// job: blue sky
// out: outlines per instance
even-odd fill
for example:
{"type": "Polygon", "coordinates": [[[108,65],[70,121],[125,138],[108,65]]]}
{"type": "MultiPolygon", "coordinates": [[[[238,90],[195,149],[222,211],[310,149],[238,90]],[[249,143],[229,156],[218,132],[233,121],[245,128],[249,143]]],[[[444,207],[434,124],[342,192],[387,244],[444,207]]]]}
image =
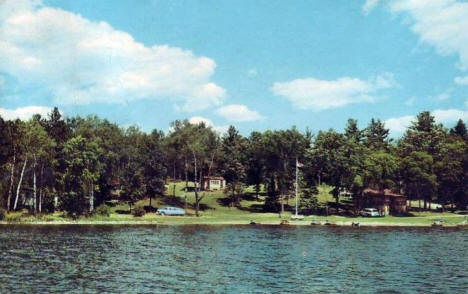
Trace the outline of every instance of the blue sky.
{"type": "Polygon", "coordinates": [[[342,130],[348,118],[356,118],[363,128],[373,116],[384,120],[394,136],[398,136],[419,111],[431,110],[439,122],[451,127],[458,118],[468,119],[468,2],[455,0],[355,1],[344,0],[336,1],[230,1],[224,0],[186,1],[172,0],[110,1],[4,0],[0,5],[0,115],[7,118],[28,118],[35,112],[46,114],[54,105],[67,115],[81,115],[96,114],[124,126],[136,124],[146,131],[156,128],[166,130],[172,120],[187,118],[195,122],[204,120],[220,131],[233,124],[245,134],[257,130],[289,128],[294,125],[303,130],[307,127],[314,131],[331,128],[342,130]]]}

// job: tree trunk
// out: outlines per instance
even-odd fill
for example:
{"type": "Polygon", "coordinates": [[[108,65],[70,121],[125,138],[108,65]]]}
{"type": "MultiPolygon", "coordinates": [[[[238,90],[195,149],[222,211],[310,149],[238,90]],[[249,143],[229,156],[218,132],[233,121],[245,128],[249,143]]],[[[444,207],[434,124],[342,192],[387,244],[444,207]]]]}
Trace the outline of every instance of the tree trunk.
{"type": "Polygon", "coordinates": [[[198,189],[202,190],[203,189],[202,184],[203,170],[201,169],[200,168],[199,177],[198,187],[201,187],[198,189]]]}
{"type": "Polygon", "coordinates": [[[17,205],[20,192],[21,188],[21,186],[24,174],[28,159],[27,160],[27,156],[24,162],[22,170],[20,176],[19,182],[17,188],[15,200],[13,210],[15,210],[17,209],[17,205]]]}
{"type": "Polygon", "coordinates": [[[37,188],[36,173],[36,169],[37,161],[36,156],[34,156],[33,171],[33,209],[35,216],[37,213],[37,188]]]}
{"type": "Polygon", "coordinates": [[[187,160],[185,157],[185,193],[187,192],[188,184],[188,167],[187,160]]]}
{"type": "Polygon", "coordinates": [[[184,206],[185,212],[187,209],[187,196],[188,182],[188,170],[187,159],[185,156],[184,160],[185,178],[184,198],[184,206]]]}
{"type": "Polygon", "coordinates": [[[198,190],[197,173],[197,160],[195,154],[194,157],[194,175],[195,193],[195,212],[197,217],[199,217],[199,197],[198,190]]]}
{"type": "Polygon", "coordinates": [[[284,198],[283,200],[284,196],[285,195],[281,195],[280,197],[281,207],[281,214],[285,213],[284,212],[284,198]]]}
{"type": "Polygon", "coordinates": [[[58,197],[55,193],[54,198],[54,213],[57,209],[58,205],[58,197]]]}
{"type": "Polygon", "coordinates": [[[42,211],[42,203],[43,185],[43,179],[44,163],[42,163],[41,166],[40,179],[39,184],[40,182],[39,193],[39,205],[38,210],[40,215],[42,211]]]}
{"type": "Polygon", "coordinates": [[[89,202],[90,206],[90,212],[93,212],[94,210],[94,185],[92,182],[90,186],[91,187],[90,194],[89,202]]]}
{"type": "Polygon", "coordinates": [[[259,198],[260,186],[260,183],[256,183],[255,189],[256,193],[256,199],[258,202],[259,198]]]}
{"type": "Polygon", "coordinates": [[[14,174],[16,162],[16,151],[14,151],[13,158],[13,160],[11,164],[10,184],[8,192],[7,205],[7,210],[10,211],[11,207],[11,199],[13,191],[14,181],[14,174]]]}

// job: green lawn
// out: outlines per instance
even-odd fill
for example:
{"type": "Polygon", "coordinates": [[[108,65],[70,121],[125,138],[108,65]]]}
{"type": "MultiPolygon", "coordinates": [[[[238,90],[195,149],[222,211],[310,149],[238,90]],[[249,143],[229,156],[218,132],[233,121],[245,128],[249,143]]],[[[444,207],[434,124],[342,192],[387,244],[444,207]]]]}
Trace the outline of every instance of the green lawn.
{"type": "MultiPolygon", "coordinates": [[[[291,212],[287,212],[280,217],[278,213],[266,213],[262,212],[264,196],[260,196],[257,201],[252,188],[248,191],[249,196],[242,200],[239,207],[230,207],[229,201],[222,191],[200,192],[204,197],[201,203],[201,217],[195,217],[193,206],[195,197],[194,192],[188,192],[185,199],[184,190],[185,182],[169,183],[167,196],[162,199],[152,199],[152,206],[156,208],[170,205],[184,208],[187,198],[187,216],[183,217],[165,216],[160,216],[154,213],[148,213],[141,217],[135,217],[129,213],[129,208],[127,204],[120,204],[111,208],[111,213],[109,217],[95,216],[80,219],[76,221],[71,221],[60,212],[39,217],[29,216],[20,212],[12,213],[7,216],[7,221],[26,223],[76,223],[91,224],[96,223],[157,224],[248,224],[252,221],[262,224],[279,224],[281,219],[286,219],[295,225],[308,225],[312,222],[323,222],[327,221],[340,225],[349,225],[353,222],[358,222],[362,225],[377,226],[430,226],[435,220],[443,219],[447,225],[456,225],[464,220],[464,216],[448,213],[443,213],[428,212],[416,213],[411,217],[395,217],[389,216],[377,218],[351,218],[339,216],[308,216],[302,221],[291,221],[291,212]]],[[[335,200],[330,193],[331,187],[323,185],[319,188],[318,203],[334,202],[335,200]]],[[[140,200],[136,205],[149,206],[149,199],[140,200]]],[[[287,203],[294,208],[295,199],[291,198],[287,203]]]]}

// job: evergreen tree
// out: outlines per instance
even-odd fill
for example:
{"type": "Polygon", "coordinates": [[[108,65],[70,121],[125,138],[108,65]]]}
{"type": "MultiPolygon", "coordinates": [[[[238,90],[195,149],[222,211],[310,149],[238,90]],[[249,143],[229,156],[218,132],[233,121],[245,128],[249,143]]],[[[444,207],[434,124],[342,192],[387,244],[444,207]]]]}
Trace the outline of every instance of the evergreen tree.
{"type": "Polygon", "coordinates": [[[227,183],[226,190],[230,196],[231,200],[231,205],[239,205],[240,197],[244,189],[244,185],[246,177],[246,141],[233,126],[230,126],[226,134],[222,139],[221,144],[221,158],[222,162],[221,167],[222,174],[227,183]]]}
{"type": "Polygon", "coordinates": [[[388,151],[390,147],[391,140],[388,138],[389,134],[389,129],[385,128],[385,125],[382,121],[372,118],[368,126],[364,132],[364,138],[365,136],[364,142],[367,147],[373,150],[381,150],[388,151]]]}
{"type": "Polygon", "coordinates": [[[257,200],[261,189],[261,185],[264,181],[265,169],[265,151],[262,134],[259,132],[252,132],[248,139],[247,146],[247,183],[250,185],[254,185],[257,200]]]}
{"type": "Polygon", "coordinates": [[[464,140],[468,140],[468,132],[465,124],[462,119],[459,119],[456,125],[450,130],[450,134],[453,136],[456,136],[464,140]]]}

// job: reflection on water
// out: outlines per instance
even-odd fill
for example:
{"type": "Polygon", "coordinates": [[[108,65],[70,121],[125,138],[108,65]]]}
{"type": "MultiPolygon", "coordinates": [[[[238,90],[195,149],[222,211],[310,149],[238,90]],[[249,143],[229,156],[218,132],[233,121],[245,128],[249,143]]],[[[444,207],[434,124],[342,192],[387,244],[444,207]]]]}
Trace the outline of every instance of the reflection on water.
{"type": "Polygon", "coordinates": [[[77,226],[0,226],[0,293],[279,293],[468,293],[468,230],[426,229],[393,229],[290,227],[218,227],[196,226],[163,227],[77,226]]]}

